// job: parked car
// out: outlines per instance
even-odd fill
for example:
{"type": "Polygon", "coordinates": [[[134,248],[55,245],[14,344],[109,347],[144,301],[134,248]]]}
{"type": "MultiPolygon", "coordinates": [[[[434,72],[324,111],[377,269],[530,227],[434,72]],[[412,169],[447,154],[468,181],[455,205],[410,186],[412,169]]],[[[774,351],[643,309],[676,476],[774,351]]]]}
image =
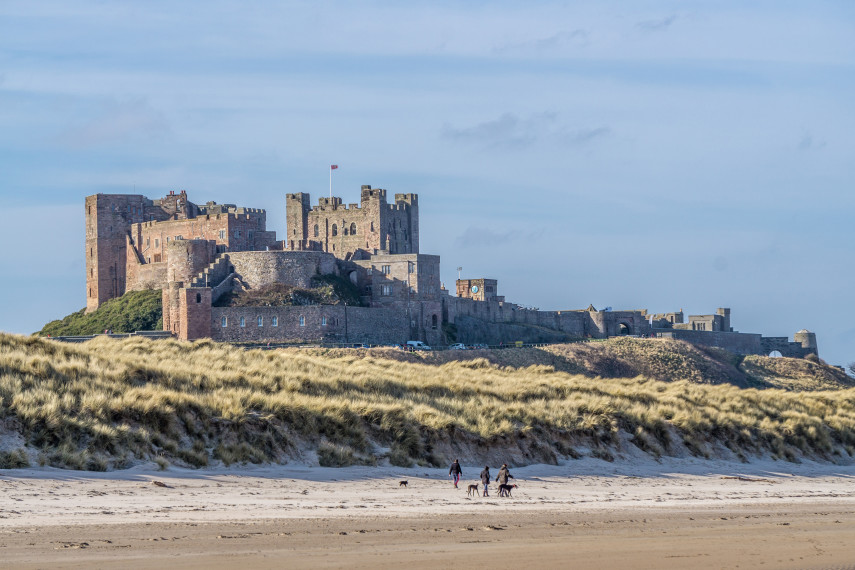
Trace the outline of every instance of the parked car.
{"type": "Polygon", "coordinates": [[[468,348],[462,343],[456,343],[449,346],[449,350],[465,350],[468,348]]]}
{"type": "Polygon", "coordinates": [[[430,346],[426,345],[423,341],[412,340],[407,342],[407,348],[411,350],[421,350],[428,351],[432,350],[430,346]]]}
{"type": "Polygon", "coordinates": [[[470,349],[474,350],[479,349],[487,349],[489,348],[488,345],[484,344],[474,344],[470,346],[470,349]]]}

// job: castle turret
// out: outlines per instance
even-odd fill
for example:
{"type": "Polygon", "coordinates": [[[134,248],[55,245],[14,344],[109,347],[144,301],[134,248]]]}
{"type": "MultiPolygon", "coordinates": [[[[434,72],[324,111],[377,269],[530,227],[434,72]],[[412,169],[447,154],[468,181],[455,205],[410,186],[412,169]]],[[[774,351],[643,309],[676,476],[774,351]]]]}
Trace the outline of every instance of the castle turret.
{"type": "Polygon", "coordinates": [[[305,240],[309,238],[307,230],[308,214],[311,210],[310,197],[308,193],[290,193],[286,195],[286,243],[289,249],[302,249],[305,240]]]}
{"type": "Polygon", "coordinates": [[[167,282],[183,282],[188,285],[216,256],[216,243],[212,240],[189,240],[179,239],[170,241],[167,245],[167,282]]]}
{"type": "Polygon", "coordinates": [[[794,334],[794,341],[802,346],[806,354],[814,354],[818,355],[818,347],[815,333],[809,331],[805,329],[802,329],[794,334]]]}
{"type": "Polygon", "coordinates": [[[721,330],[727,332],[732,332],[731,323],[731,308],[719,308],[716,310],[716,314],[722,316],[722,326],[721,330]]]}

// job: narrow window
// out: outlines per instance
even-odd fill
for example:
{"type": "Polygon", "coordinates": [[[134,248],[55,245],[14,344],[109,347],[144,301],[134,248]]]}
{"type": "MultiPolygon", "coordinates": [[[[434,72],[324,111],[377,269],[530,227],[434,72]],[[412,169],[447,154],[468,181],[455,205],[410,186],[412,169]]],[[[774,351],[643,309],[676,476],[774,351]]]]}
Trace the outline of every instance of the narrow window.
{"type": "Polygon", "coordinates": [[[234,233],[234,237],[236,238],[240,238],[241,234],[240,230],[235,230],[234,233]]]}
{"type": "Polygon", "coordinates": [[[201,295],[202,294],[198,293],[196,295],[196,302],[197,304],[201,303],[201,295]]]}
{"type": "Polygon", "coordinates": [[[155,241],[155,248],[159,248],[159,239],[156,238],[155,241]]]}
{"type": "Polygon", "coordinates": [[[224,230],[220,230],[219,233],[219,239],[224,240],[226,239],[226,231],[224,230]]]}
{"type": "Polygon", "coordinates": [[[262,327],[263,325],[263,318],[262,316],[258,316],[257,319],[257,325],[258,327],[262,327]]]}
{"type": "Polygon", "coordinates": [[[382,265],[381,270],[382,268],[382,273],[385,275],[389,275],[391,272],[391,266],[389,265],[382,265]]]}
{"type": "Polygon", "coordinates": [[[432,317],[431,324],[432,322],[432,329],[436,329],[438,325],[438,318],[436,314],[435,313],[432,317]]]}
{"type": "Polygon", "coordinates": [[[314,226],[314,237],[319,237],[319,227],[316,223],[314,226]]]}
{"type": "Polygon", "coordinates": [[[350,234],[352,235],[356,235],[357,231],[356,230],[356,225],[355,223],[351,223],[350,228],[350,234]]]}
{"type": "Polygon", "coordinates": [[[321,324],[322,326],[326,326],[327,324],[327,318],[326,316],[322,316],[321,320],[321,324]]]}
{"type": "Polygon", "coordinates": [[[92,248],[90,248],[90,257],[94,257],[94,249],[92,248]]]}
{"type": "Polygon", "coordinates": [[[338,234],[338,229],[336,224],[333,224],[332,227],[332,231],[331,229],[332,236],[337,236],[338,234]]]}
{"type": "Polygon", "coordinates": [[[408,262],[408,273],[410,273],[411,274],[415,272],[415,263],[411,262],[408,262]]]}
{"type": "Polygon", "coordinates": [[[222,316],[221,319],[221,326],[224,328],[226,328],[228,324],[228,320],[226,316],[222,316]]]}
{"type": "Polygon", "coordinates": [[[381,295],[386,296],[390,296],[391,294],[391,285],[385,284],[381,286],[381,295]]]}
{"type": "Polygon", "coordinates": [[[272,316],[271,319],[271,325],[274,327],[278,327],[278,317],[276,316],[272,316]]]}
{"type": "Polygon", "coordinates": [[[146,240],[146,247],[149,247],[150,245],[150,237],[147,237],[146,240]]]}
{"type": "Polygon", "coordinates": [[[305,318],[304,316],[300,316],[299,319],[299,326],[305,326],[305,318]]]}
{"type": "Polygon", "coordinates": [[[248,239],[253,239],[254,235],[254,231],[252,230],[248,230],[247,235],[248,239]]]}
{"type": "Polygon", "coordinates": [[[245,317],[241,316],[240,319],[240,327],[245,327],[245,317]]]}

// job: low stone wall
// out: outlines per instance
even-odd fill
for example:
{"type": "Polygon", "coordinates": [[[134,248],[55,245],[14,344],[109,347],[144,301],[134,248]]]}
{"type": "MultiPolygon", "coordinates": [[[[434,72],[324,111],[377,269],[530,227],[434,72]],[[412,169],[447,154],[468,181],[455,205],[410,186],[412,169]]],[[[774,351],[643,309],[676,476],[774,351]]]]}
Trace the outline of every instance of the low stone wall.
{"type": "Polygon", "coordinates": [[[355,307],[340,305],[310,305],[306,306],[260,307],[213,307],[211,317],[212,339],[220,341],[240,342],[259,341],[319,341],[379,344],[399,344],[408,341],[409,329],[406,322],[406,315],[394,309],[355,307]]]}

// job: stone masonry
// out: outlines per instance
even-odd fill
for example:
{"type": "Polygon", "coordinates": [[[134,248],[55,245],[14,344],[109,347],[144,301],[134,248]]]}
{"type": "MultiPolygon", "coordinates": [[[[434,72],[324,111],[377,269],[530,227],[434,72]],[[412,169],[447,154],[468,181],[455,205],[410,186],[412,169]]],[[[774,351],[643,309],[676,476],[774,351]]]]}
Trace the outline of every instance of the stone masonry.
{"type": "Polygon", "coordinates": [[[275,232],[266,230],[266,210],[213,203],[194,205],[183,191],[153,201],[141,195],[95,195],[85,198],[86,236],[87,312],[131,289],[162,289],[164,329],[183,339],[211,338],[230,342],[299,341],[386,344],[417,340],[440,345],[453,341],[468,343],[558,342],[565,340],[628,335],[670,337],[701,345],[720,347],[741,354],[768,354],[775,351],[787,357],[817,354],[816,336],[806,329],[794,334],[794,340],[733,331],[729,308],[719,308],[714,314],[685,316],[683,311],[650,314],[645,310],[581,310],[539,311],[508,302],[498,292],[498,280],[486,278],[459,279],[453,296],[440,284],[440,256],[419,253],[418,195],[397,193],[393,204],[388,203],[386,190],[364,185],[360,203],[345,205],[340,197],[323,197],[312,207],[308,193],[286,194],[286,239],[278,241],[275,232]],[[281,283],[300,288],[311,287],[314,276],[333,275],[350,280],[359,292],[362,306],[324,305],[265,307],[216,307],[216,302],[225,293],[281,283]]]}

